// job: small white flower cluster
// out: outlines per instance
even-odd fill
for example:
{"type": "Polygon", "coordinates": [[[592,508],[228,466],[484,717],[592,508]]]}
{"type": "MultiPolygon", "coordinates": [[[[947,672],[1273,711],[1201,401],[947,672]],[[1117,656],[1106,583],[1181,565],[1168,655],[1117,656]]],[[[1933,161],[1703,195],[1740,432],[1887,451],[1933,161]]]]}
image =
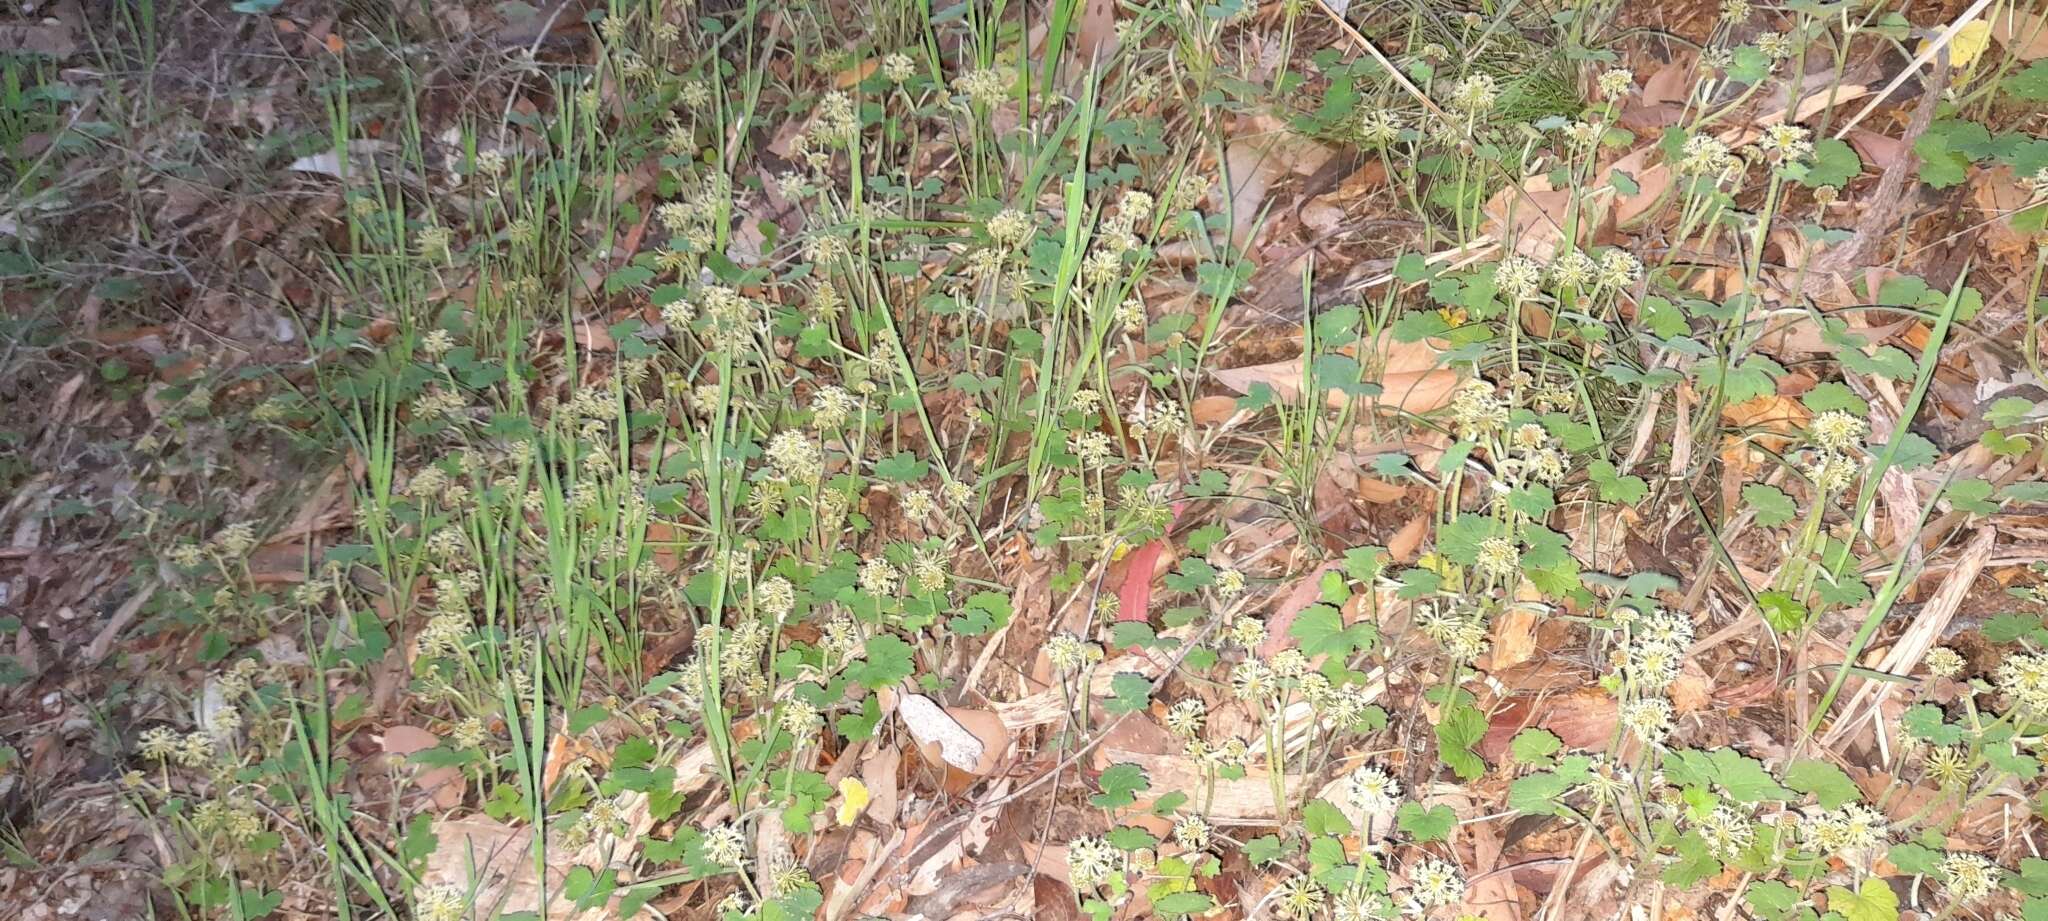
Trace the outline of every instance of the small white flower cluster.
{"type": "Polygon", "coordinates": [[[1874,855],[1888,843],[1889,822],[1882,813],[1870,807],[1851,802],[1830,810],[1822,810],[1803,817],[1799,827],[1803,837],[1819,852],[1861,857],[1874,855]]]}
{"type": "Polygon", "coordinates": [[[1454,661],[1467,662],[1480,658],[1488,648],[1488,622],[1478,611],[1466,611],[1447,606],[1422,606],[1415,613],[1415,627],[1435,643],[1454,661]]]}
{"type": "Polygon", "coordinates": [[[1538,423],[1526,423],[1516,427],[1510,432],[1507,447],[1510,453],[1497,464],[1503,480],[1511,487],[1520,487],[1534,483],[1555,486],[1561,483],[1570,472],[1570,457],[1560,442],[1538,423]]]}
{"type": "Polygon", "coordinates": [[[1064,675],[1073,674],[1086,665],[1101,660],[1104,651],[1097,645],[1085,641],[1071,633],[1061,632],[1055,634],[1047,640],[1044,650],[1048,660],[1058,672],[1064,675]]]}
{"type": "Polygon", "coordinates": [[[1998,690],[2012,701],[2028,719],[2037,721],[2044,715],[2048,715],[2048,655],[2029,653],[2016,653],[2007,657],[1996,670],[1996,685],[1998,690]]]}
{"type": "Polygon", "coordinates": [[[1385,109],[1369,109],[1361,114],[1357,128],[1358,134],[1362,142],[1373,145],[1385,145],[1399,138],[1401,132],[1405,127],[1397,116],[1385,109]]]}
{"type": "Polygon", "coordinates": [[[743,866],[745,859],[745,846],[744,837],[740,830],[729,824],[721,824],[704,830],[701,843],[704,857],[716,866],[737,868],[743,866]]]}
{"type": "Polygon", "coordinates": [[[1088,892],[1108,881],[1113,876],[1122,875],[1128,868],[1128,855],[1100,836],[1082,836],[1069,841],[1067,853],[1069,880],[1076,891],[1088,892]]]}
{"type": "Polygon", "coordinates": [[[1116,213],[1107,219],[1097,228],[1094,245],[1085,260],[1079,278],[1088,285],[1111,286],[1123,278],[1123,259],[1125,254],[1138,250],[1141,244],[1137,231],[1141,223],[1149,220],[1155,206],[1154,196],[1140,190],[1127,190],[1121,196],[1116,213]]]}
{"type": "Polygon", "coordinates": [[[1001,70],[992,68],[969,71],[956,77],[952,81],[953,89],[964,97],[969,104],[990,108],[1000,105],[1009,97],[1013,80],[1001,70]]]}
{"type": "Polygon", "coordinates": [[[1407,869],[1408,887],[1404,907],[1409,914],[1421,914],[1435,908],[1456,904],[1463,900],[1468,884],[1460,870],[1451,863],[1436,858],[1426,858],[1407,869]]]}
{"type": "Polygon", "coordinates": [[[818,102],[813,125],[813,133],[836,143],[851,143],[858,139],[860,131],[860,120],[853,101],[843,92],[832,92],[824,95],[818,102]]]}
{"type": "Polygon", "coordinates": [[[1472,440],[1500,430],[1506,426],[1509,416],[1508,406],[1491,384],[1479,380],[1473,380],[1465,384],[1454,396],[1450,405],[1450,415],[1461,439],[1472,440]]]}
{"type": "Polygon", "coordinates": [[[1394,809],[1401,800],[1402,788],[1399,782],[1384,770],[1374,765],[1367,764],[1355,769],[1347,776],[1345,788],[1353,803],[1369,816],[1394,809]]]}
{"type": "Polygon", "coordinates": [[[1621,674],[1636,694],[1644,696],[1661,694],[1677,678],[1695,635],[1694,627],[1689,617],[1681,613],[1660,609],[1642,612],[1624,609],[1634,615],[1626,618],[1627,640],[1621,674]]]}
{"type": "Polygon", "coordinates": [[[1718,807],[1692,824],[1709,850],[1718,859],[1731,862],[1755,841],[1754,823],[1748,815],[1727,804],[1718,807]]]}
{"type": "Polygon", "coordinates": [[[795,430],[784,430],[771,438],[764,452],[769,466],[778,476],[793,482],[806,485],[816,483],[823,475],[823,461],[821,449],[803,433],[795,430]]]}
{"type": "Polygon", "coordinates": [[[1815,151],[1809,130],[1798,125],[1779,123],[1767,128],[1757,143],[1758,149],[1773,163],[1798,163],[1811,159],[1815,151]]]}
{"type": "Polygon", "coordinates": [[[1743,171],[1743,161],[1731,151],[1725,143],[1709,135],[1697,135],[1688,139],[1682,146],[1678,169],[1681,174],[1708,177],[1717,183],[1726,183],[1739,177],[1743,171]]]}
{"type": "Polygon", "coordinates": [[[1830,410],[1816,416],[1808,426],[1808,435],[1814,450],[1805,467],[1805,473],[1823,493],[1838,492],[1849,487],[1863,468],[1856,456],[1863,450],[1863,440],[1868,431],[1867,421],[1840,410],[1830,410]]]}
{"type": "Polygon", "coordinates": [[[893,84],[902,85],[911,79],[915,74],[915,63],[909,55],[900,52],[889,54],[883,58],[880,67],[885,79],[893,84]]]}
{"type": "Polygon", "coordinates": [[[421,921],[461,921],[469,911],[469,901],[462,888],[455,886],[438,886],[423,889],[414,896],[414,916],[421,921]]]}
{"type": "Polygon", "coordinates": [[[1634,88],[1634,75],[1629,69],[1617,68],[1602,72],[1597,81],[1597,85],[1602,95],[1612,100],[1632,92],[1634,88]]]}
{"type": "Polygon", "coordinates": [[[1947,854],[1940,867],[1947,891],[1957,905],[1966,905],[1979,901],[2000,889],[2000,869],[1985,857],[1972,853],[1956,852],[1947,854]]]}
{"type": "Polygon", "coordinates": [[[1447,103],[1452,108],[1472,119],[1482,116],[1498,105],[1499,89],[1495,78],[1485,74],[1473,74],[1453,85],[1447,103]]]}
{"type": "Polygon", "coordinates": [[[895,594],[900,584],[901,574],[888,560],[880,557],[873,557],[864,562],[857,573],[857,583],[862,591],[876,597],[891,596],[895,594]]]}
{"type": "Polygon", "coordinates": [[[167,727],[161,726],[144,731],[138,739],[139,754],[148,759],[172,762],[187,768],[196,768],[206,765],[213,757],[216,750],[216,738],[205,732],[179,733],[167,727]]]}

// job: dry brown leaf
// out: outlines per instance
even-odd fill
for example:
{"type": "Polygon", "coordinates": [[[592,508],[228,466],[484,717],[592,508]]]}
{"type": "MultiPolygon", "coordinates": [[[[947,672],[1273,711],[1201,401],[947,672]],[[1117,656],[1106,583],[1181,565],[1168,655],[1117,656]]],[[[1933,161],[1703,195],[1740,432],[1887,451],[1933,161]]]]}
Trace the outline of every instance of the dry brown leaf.
{"type": "Polygon", "coordinates": [[[1513,872],[1499,872],[1504,845],[1500,832],[1493,823],[1480,822],[1465,827],[1473,839],[1473,881],[1466,891],[1462,905],[1466,910],[1460,916],[1475,916],[1486,921],[1521,921],[1523,914],[1513,872]]]}
{"type": "Polygon", "coordinates": [[[1333,156],[1332,148],[1293,133],[1278,119],[1255,118],[1246,126],[1252,133],[1232,141],[1225,151],[1228,189],[1223,201],[1227,201],[1233,221],[1231,240],[1234,245],[1244,246],[1255,224],[1260,221],[1267,196],[1276,182],[1290,172],[1311,175],[1333,156]]]}
{"type": "Polygon", "coordinates": [[[1080,16],[1078,29],[1075,39],[1075,49],[1083,61],[1106,61],[1117,51],[1118,43],[1115,0],[1087,0],[1080,16]]]}
{"type": "Polygon", "coordinates": [[[1675,178],[1673,171],[1661,162],[1651,166],[1649,160],[1657,150],[1653,144],[1630,152],[1601,170],[1594,180],[1597,185],[1606,186],[1612,184],[1615,173],[1625,174],[1639,187],[1635,193],[1619,197],[1614,204],[1612,218],[1616,226],[1629,226],[1647,213],[1671,187],[1675,178]]]}
{"type": "Polygon", "coordinates": [[[1199,426],[1211,426],[1221,424],[1232,418],[1237,412],[1237,400],[1231,397],[1211,395],[1196,399],[1192,405],[1190,415],[1193,422],[1199,426]]]}
{"type": "MultiPolygon", "coordinates": [[[[1383,333],[1373,341],[1370,355],[1358,357],[1372,383],[1379,384],[1382,392],[1377,396],[1356,398],[1361,408],[1424,413],[1446,406],[1463,380],[1461,373],[1440,367],[1444,344],[1436,339],[1402,343],[1383,333]]],[[[1220,384],[1240,394],[1249,393],[1255,385],[1265,384],[1281,399],[1292,400],[1299,396],[1305,361],[1299,357],[1290,360],[1215,371],[1213,375],[1220,384]]],[[[1355,399],[1334,387],[1326,397],[1332,406],[1342,406],[1355,399]]]]}
{"type": "Polygon", "coordinates": [[[1723,436],[1720,456],[1725,465],[1729,483],[1744,480],[1763,463],[1765,453],[1781,453],[1812,418],[1812,412],[1799,401],[1783,394],[1772,394],[1725,406],[1722,413],[1724,420],[1730,428],[1744,431],[1723,436]]]}
{"type": "Polygon", "coordinates": [[[1371,469],[1370,456],[1362,456],[1349,452],[1340,452],[1333,456],[1318,482],[1318,495],[1322,496],[1326,488],[1334,492],[1334,501],[1345,503],[1352,499],[1374,504],[1387,504],[1403,500],[1409,493],[1404,486],[1366,474],[1364,471],[1371,469]]]}
{"type": "Polygon", "coordinates": [[[1486,217],[1482,230],[1497,240],[1513,242],[1515,252],[1547,262],[1564,245],[1563,232],[1574,227],[1578,241],[1590,241],[1611,219],[1614,201],[1612,188],[1595,184],[1594,191],[1577,195],[1573,189],[1553,189],[1547,176],[1539,175],[1523,180],[1520,193],[1513,187],[1503,187],[1483,206],[1486,217]]]}
{"type": "Polygon", "coordinates": [[[1630,525],[1639,520],[1640,515],[1629,506],[1576,503],[1561,509],[1561,526],[1571,540],[1570,548],[1575,557],[1600,569],[1605,569],[1622,558],[1630,525]]]}
{"type": "MultiPolygon", "coordinates": [[[[1277,822],[1269,771],[1259,768],[1247,768],[1244,777],[1236,780],[1215,779],[1208,815],[1211,821],[1220,825],[1273,825],[1277,822]]],[[[1142,811],[1150,807],[1157,797],[1171,791],[1205,790],[1213,774],[1187,757],[1177,754],[1162,755],[1105,748],[1104,755],[1111,764],[1128,763],[1137,765],[1150,781],[1149,793],[1141,794],[1129,810],[1142,811]]],[[[1311,785],[1306,775],[1286,774],[1283,786],[1296,805],[1307,796],[1311,785]]]]}
{"type": "Polygon", "coordinates": [[[1484,667],[1488,671],[1524,663],[1533,658],[1536,650],[1536,629],[1539,616],[1532,610],[1520,604],[1509,607],[1494,618],[1491,627],[1491,642],[1484,667]]]}
{"type": "Polygon", "coordinates": [[[2029,218],[2037,218],[2041,209],[2048,209],[2048,204],[2032,203],[2032,195],[2020,184],[2009,166],[2000,165],[1993,168],[1973,170],[1971,177],[1972,200],[1989,221],[1985,228],[1984,241],[1994,254],[2013,261],[2016,266],[2030,262],[2034,246],[2034,235],[2020,232],[2014,225],[2014,219],[2021,211],[2030,211],[2029,218]]]}
{"type": "Polygon", "coordinates": [[[1286,595],[1277,602],[1267,621],[1267,637],[1258,651],[1261,658],[1268,658],[1295,642],[1288,634],[1288,629],[1297,615],[1320,596],[1320,580],[1323,573],[1339,568],[1336,561],[1326,561],[1297,579],[1286,595]]]}
{"type": "MultiPolygon", "coordinates": [[[[996,809],[987,809],[976,813],[943,840],[938,842],[920,841],[909,856],[915,864],[904,877],[900,887],[901,892],[914,896],[928,895],[937,890],[944,877],[964,859],[980,854],[989,841],[1003,811],[996,809]]],[[[986,793],[991,799],[999,798],[1010,790],[1011,779],[1003,778],[993,783],[986,793]]]]}
{"type": "Polygon", "coordinates": [[[854,66],[838,72],[835,76],[835,85],[842,90],[851,88],[858,84],[876,71],[882,62],[878,56],[864,59],[854,66]]]}
{"type": "Polygon", "coordinates": [[[1723,419],[1729,426],[1740,429],[1762,430],[1761,434],[1752,432],[1760,444],[1772,451],[1782,451],[1789,443],[1789,438],[1803,430],[1813,417],[1812,412],[1800,402],[1782,394],[1772,394],[1728,405],[1722,410],[1723,419]]]}
{"type": "Polygon", "coordinates": [[[1906,153],[1906,147],[1902,140],[1861,128],[1856,128],[1849,133],[1847,140],[1856,151],[1860,157],[1880,170],[1891,169],[1906,153]]]}
{"type": "MultiPolygon", "coordinates": [[[[433,800],[437,807],[444,810],[460,806],[466,792],[466,778],[459,768],[451,766],[424,768],[414,775],[414,783],[433,800]]],[[[386,728],[379,740],[384,752],[401,760],[415,753],[434,748],[440,741],[435,733],[420,727],[408,725],[395,725],[386,728]]]]}
{"type": "Polygon", "coordinates": [[[60,61],[70,57],[78,50],[78,40],[70,25],[53,18],[35,23],[14,23],[0,24],[0,52],[16,54],[44,55],[60,61]]]}
{"type": "Polygon", "coordinates": [[[1430,518],[1427,514],[1416,516],[1405,523],[1387,542],[1390,557],[1395,561],[1405,563],[1414,561],[1416,553],[1427,534],[1430,518]]]}
{"type": "Polygon", "coordinates": [[[1491,714],[1487,733],[1478,746],[1479,753],[1492,760],[1504,753],[1515,733],[1530,727],[1545,729],[1557,735],[1570,748],[1603,749],[1610,740],[1617,724],[1618,714],[1616,699],[1598,687],[1581,687],[1570,692],[1517,697],[1510,699],[1491,714]]]}
{"type": "Polygon", "coordinates": [[[1991,18],[1991,35],[2015,58],[2021,61],[2031,61],[2048,56],[2048,19],[2041,14],[2019,11],[2017,5],[1991,18]]]}
{"type": "Polygon", "coordinates": [[[1682,715],[1703,710],[1712,699],[1711,683],[1706,673],[1695,660],[1688,658],[1684,663],[1679,676],[1671,685],[1669,693],[1675,712],[1682,715]]]}
{"type": "Polygon", "coordinates": [[[1652,106],[1684,103],[1695,78],[1695,70],[1690,54],[1682,54],[1680,57],[1660,67],[1646,79],[1635,101],[1639,104],[1652,106]]]}
{"type": "Polygon", "coordinates": [[[898,793],[898,775],[902,758],[901,750],[893,746],[873,746],[860,764],[860,780],[868,789],[870,800],[865,814],[885,827],[895,824],[899,804],[898,793]]]}

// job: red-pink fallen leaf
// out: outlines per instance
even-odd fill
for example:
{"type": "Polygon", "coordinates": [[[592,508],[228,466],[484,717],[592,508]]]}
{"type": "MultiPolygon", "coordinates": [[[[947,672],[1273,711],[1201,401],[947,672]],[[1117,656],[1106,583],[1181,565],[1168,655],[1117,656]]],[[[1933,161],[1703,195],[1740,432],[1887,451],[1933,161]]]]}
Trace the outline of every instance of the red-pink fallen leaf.
{"type": "MultiPolygon", "coordinates": [[[[1165,538],[1159,538],[1149,542],[1129,554],[1125,578],[1118,589],[1118,622],[1147,622],[1149,618],[1149,604],[1152,592],[1152,584],[1159,559],[1166,547],[1165,538]]],[[[1178,522],[1186,502],[1177,502],[1172,505],[1173,522],[1178,522]]]]}
{"type": "Polygon", "coordinates": [[[1286,633],[1297,615],[1319,597],[1322,573],[1338,568],[1337,561],[1327,561],[1301,577],[1278,603],[1267,621],[1267,637],[1258,652],[1261,658],[1268,658],[1295,642],[1286,633]]]}

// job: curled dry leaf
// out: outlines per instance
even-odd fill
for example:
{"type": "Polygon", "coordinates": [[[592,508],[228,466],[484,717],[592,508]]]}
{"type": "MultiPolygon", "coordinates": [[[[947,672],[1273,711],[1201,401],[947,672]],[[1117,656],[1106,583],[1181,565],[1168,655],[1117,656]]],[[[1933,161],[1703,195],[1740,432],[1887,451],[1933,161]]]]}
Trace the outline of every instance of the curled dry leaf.
{"type": "MultiPolygon", "coordinates": [[[[17,54],[45,55],[58,60],[64,60],[75,54],[80,44],[70,25],[52,18],[38,23],[8,23],[0,26],[0,51],[17,54]]],[[[33,10],[34,6],[23,6],[23,10],[33,10]]]]}
{"type": "Polygon", "coordinates": [[[1089,61],[1107,61],[1118,48],[1118,43],[1115,0],[1087,0],[1079,19],[1079,25],[1075,40],[1075,49],[1082,59],[1089,61]]]}
{"type": "Polygon", "coordinates": [[[1191,418],[1197,425],[1206,426],[1220,425],[1226,423],[1239,413],[1235,399],[1225,396],[1212,395],[1199,398],[1193,403],[1191,410],[1191,418]]]}
{"type": "Polygon", "coordinates": [[[843,90],[852,88],[871,75],[879,68],[882,60],[878,57],[867,57],[855,65],[839,72],[835,76],[835,84],[838,88],[843,90]]]}
{"type": "Polygon", "coordinates": [[[1536,630],[1539,620],[1537,613],[1527,606],[1515,605],[1509,607],[1493,620],[1491,627],[1491,639],[1486,666],[1488,671],[1520,664],[1533,658],[1536,651],[1536,630]]]}
{"type": "Polygon", "coordinates": [[[1720,456],[1732,476],[1746,480],[1747,475],[1761,466],[1767,452],[1774,454],[1784,451],[1814,415],[1803,403],[1782,394],[1770,394],[1726,406],[1721,415],[1732,433],[1723,437],[1720,456]]]}
{"type": "Polygon", "coordinates": [[[1704,669],[1693,659],[1687,658],[1680,674],[1668,690],[1676,713],[1681,715],[1700,711],[1706,708],[1713,698],[1712,683],[1704,669]]]}
{"type": "Polygon", "coordinates": [[[1388,539],[1387,545],[1390,557],[1395,561],[1405,563],[1412,562],[1429,529],[1430,515],[1424,514],[1412,518],[1408,521],[1388,539]]]}
{"type": "MultiPolygon", "coordinates": [[[[1153,580],[1160,575],[1169,541],[1165,536],[1146,543],[1127,558],[1124,578],[1118,590],[1118,621],[1148,622],[1153,580]]],[[[1173,519],[1176,524],[1186,506],[1186,502],[1176,502],[1171,506],[1173,519]]]]}
{"type": "Polygon", "coordinates": [[[1466,826],[1472,839],[1473,853],[1471,867],[1474,872],[1471,884],[1466,891],[1462,905],[1466,911],[1460,917],[1476,917],[1486,921],[1523,921],[1522,900],[1513,872],[1502,872],[1501,857],[1505,844],[1498,828],[1490,822],[1466,826]]]}
{"type": "MultiPolygon", "coordinates": [[[[1441,367],[1445,344],[1439,340],[1401,342],[1384,333],[1372,341],[1369,355],[1357,357],[1366,370],[1367,382],[1377,384],[1382,390],[1377,396],[1355,398],[1338,389],[1331,389],[1326,397],[1332,406],[1342,406],[1354,400],[1365,409],[1426,413],[1446,406],[1464,378],[1459,372],[1441,367]]],[[[1289,360],[1216,371],[1212,374],[1221,385],[1241,394],[1249,393],[1255,385],[1264,384],[1282,399],[1297,399],[1304,374],[1304,359],[1299,357],[1289,360]]]]}

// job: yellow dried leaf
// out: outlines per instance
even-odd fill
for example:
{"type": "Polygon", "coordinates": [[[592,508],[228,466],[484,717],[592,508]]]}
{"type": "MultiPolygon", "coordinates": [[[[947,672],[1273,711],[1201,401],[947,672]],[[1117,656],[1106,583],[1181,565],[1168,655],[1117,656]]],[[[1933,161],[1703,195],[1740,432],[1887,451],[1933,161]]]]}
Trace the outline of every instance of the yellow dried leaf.
{"type": "Polygon", "coordinates": [[[869,790],[860,779],[849,776],[841,779],[838,783],[841,801],[837,808],[836,819],[839,826],[851,826],[865,809],[870,801],[869,790]]]}
{"type": "MultiPolygon", "coordinates": [[[[1967,70],[1987,48],[1991,40],[1991,24],[1981,19],[1966,24],[1956,31],[1948,46],[1952,67],[1959,71],[1967,70]]],[[[1927,43],[1923,42],[1922,49],[1927,43]]]]}

